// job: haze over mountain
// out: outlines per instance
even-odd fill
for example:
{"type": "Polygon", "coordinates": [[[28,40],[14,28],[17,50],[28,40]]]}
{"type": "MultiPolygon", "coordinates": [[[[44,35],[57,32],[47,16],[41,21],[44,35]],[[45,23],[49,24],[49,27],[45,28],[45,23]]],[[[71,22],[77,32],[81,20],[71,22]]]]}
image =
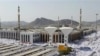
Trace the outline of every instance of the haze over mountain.
{"type": "MultiPolygon", "coordinates": [[[[53,20],[42,17],[41,18],[37,18],[33,21],[28,23],[29,22],[21,21],[21,27],[26,28],[36,28],[50,26],[58,26],[58,20],[53,20]]],[[[74,27],[75,27],[79,25],[80,24],[76,21],[68,19],[61,19],[60,21],[59,19],[60,26],[64,25],[65,26],[70,26],[71,22],[71,20],[74,27]]],[[[13,26],[13,28],[17,27],[17,21],[12,21],[8,22],[2,22],[2,28],[12,28],[13,26]]],[[[94,27],[96,24],[95,20],[94,22],[92,22],[82,21],[82,26],[85,27],[94,27]]],[[[98,28],[100,24],[100,20],[97,21],[98,26],[98,28]]]]}
{"type": "MultiPolygon", "coordinates": [[[[6,22],[1,22],[2,29],[3,28],[14,28],[18,26],[18,22],[16,21],[10,21],[6,22]]],[[[23,21],[19,22],[21,23],[21,26],[29,24],[27,22],[23,21]]]]}
{"type": "MultiPolygon", "coordinates": [[[[82,21],[82,26],[95,26],[96,25],[96,21],[88,22],[90,21],[82,21]]],[[[99,27],[100,23],[100,20],[97,20],[97,24],[99,27]]]]}
{"type": "MultiPolygon", "coordinates": [[[[53,20],[41,17],[42,18],[35,18],[37,19],[29,23],[25,22],[26,21],[21,21],[21,27],[28,28],[35,28],[40,27],[53,26],[58,26],[58,20],[55,21],[53,20]]],[[[10,22],[2,22],[2,28],[8,28],[11,27],[9,28],[13,27],[17,27],[17,21],[12,21],[10,22]]],[[[64,25],[67,26],[70,24],[71,24],[71,20],[67,19],[61,19],[63,20],[59,20],[60,26],[64,25]]],[[[78,22],[77,22],[73,20],[72,19],[72,24],[76,26],[78,25],[78,22]]]]}
{"type": "MultiPolygon", "coordinates": [[[[53,26],[58,26],[58,20],[55,21],[53,20],[41,17],[42,18],[37,18],[37,19],[28,24],[28,26],[36,27],[40,27],[53,26]]],[[[67,19],[61,19],[63,20],[59,20],[60,27],[61,26],[63,25],[68,26],[70,23],[71,25],[71,20],[67,19]]],[[[76,26],[78,25],[78,22],[77,22],[73,20],[72,19],[72,24],[76,26]]]]}
{"type": "MultiPolygon", "coordinates": [[[[90,27],[96,29],[96,21],[89,22],[87,21],[83,21],[82,23],[82,27],[90,27]]],[[[97,20],[97,27],[99,31],[100,29],[100,20],[97,20]]]]}

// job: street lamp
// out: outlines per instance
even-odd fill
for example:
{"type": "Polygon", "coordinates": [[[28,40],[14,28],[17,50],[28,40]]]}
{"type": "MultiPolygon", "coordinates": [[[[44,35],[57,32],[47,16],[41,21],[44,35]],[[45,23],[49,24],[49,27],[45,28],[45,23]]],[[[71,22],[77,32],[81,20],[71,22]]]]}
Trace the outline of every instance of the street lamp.
{"type": "Polygon", "coordinates": [[[72,23],[73,17],[72,15],[71,17],[71,22],[70,26],[73,27],[73,21],[72,23]]]}
{"type": "Polygon", "coordinates": [[[0,19],[0,30],[1,28],[1,17],[0,19]]]}
{"type": "Polygon", "coordinates": [[[98,14],[96,14],[96,32],[97,30],[97,20],[98,14]]]}
{"type": "Polygon", "coordinates": [[[97,13],[96,16],[96,33],[95,37],[97,37],[97,21],[98,17],[97,19],[98,15],[97,13]]]}

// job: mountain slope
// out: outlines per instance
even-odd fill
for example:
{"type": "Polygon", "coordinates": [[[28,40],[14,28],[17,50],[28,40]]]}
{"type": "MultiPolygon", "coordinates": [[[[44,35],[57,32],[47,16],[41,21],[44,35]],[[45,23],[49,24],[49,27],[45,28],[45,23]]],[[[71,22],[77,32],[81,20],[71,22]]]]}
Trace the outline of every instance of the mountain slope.
{"type": "MultiPolygon", "coordinates": [[[[17,27],[18,26],[18,22],[16,21],[10,21],[8,22],[2,22],[1,24],[2,28],[6,28],[17,27]]],[[[21,23],[21,26],[27,25],[28,23],[24,21],[19,22],[21,23]]]]}
{"type": "MultiPolygon", "coordinates": [[[[32,21],[32,22],[28,24],[28,26],[35,27],[45,27],[50,25],[53,26],[58,26],[58,20],[56,21],[45,18],[41,17],[43,18],[38,18],[34,21],[32,21]]],[[[61,19],[63,20],[59,20],[60,26],[62,25],[66,25],[65,26],[70,24],[71,22],[71,20],[67,19],[61,19]]],[[[72,24],[76,26],[78,25],[78,22],[74,21],[72,21],[72,24]]]]}
{"type": "MultiPolygon", "coordinates": [[[[29,23],[22,21],[21,22],[21,27],[26,28],[36,28],[50,26],[58,26],[58,20],[55,21],[53,20],[41,17],[42,18],[35,18],[37,19],[29,23]]],[[[79,23],[75,21],[68,19],[61,19],[63,20],[59,20],[60,26],[64,25],[67,26],[71,24],[71,20],[72,22],[73,26],[77,26],[79,23]]],[[[14,27],[14,28],[18,26],[17,23],[18,25],[17,21],[13,21],[11,22],[2,22],[2,28],[7,28],[11,27],[9,28],[13,27],[14,27]]]]}

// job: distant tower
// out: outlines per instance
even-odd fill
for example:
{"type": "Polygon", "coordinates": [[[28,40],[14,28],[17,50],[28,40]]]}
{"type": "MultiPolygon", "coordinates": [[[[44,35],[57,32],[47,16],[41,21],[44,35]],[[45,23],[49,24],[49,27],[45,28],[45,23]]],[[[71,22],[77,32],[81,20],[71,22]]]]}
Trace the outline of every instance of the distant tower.
{"type": "Polygon", "coordinates": [[[18,38],[17,36],[16,40],[20,40],[20,7],[18,5],[18,29],[17,27],[18,34],[18,38]]]}
{"type": "Polygon", "coordinates": [[[98,25],[97,22],[98,17],[97,19],[98,15],[97,13],[96,15],[96,32],[98,27],[97,26],[98,25]]]}
{"type": "Polygon", "coordinates": [[[79,29],[81,29],[81,25],[83,24],[81,24],[82,18],[82,9],[80,9],[80,18],[79,29]]]}
{"type": "Polygon", "coordinates": [[[20,6],[18,6],[18,29],[20,32],[20,6]]]}

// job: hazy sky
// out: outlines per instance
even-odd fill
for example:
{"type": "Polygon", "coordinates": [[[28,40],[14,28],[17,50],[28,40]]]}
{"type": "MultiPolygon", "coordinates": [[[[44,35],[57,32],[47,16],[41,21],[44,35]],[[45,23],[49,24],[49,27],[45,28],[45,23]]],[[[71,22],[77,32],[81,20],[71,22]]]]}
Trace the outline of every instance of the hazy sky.
{"type": "MultiPolygon", "coordinates": [[[[21,8],[21,20],[23,21],[30,22],[34,20],[39,17],[43,17],[55,20],[57,20],[58,15],[60,18],[61,19],[68,19],[66,18],[70,19],[71,17],[72,16],[73,16],[73,20],[74,20],[78,21],[79,19],[79,11],[81,7],[83,12],[82,20],[87,21],[94,21],[96,16],[95,15],[97,12],[99,15],[100,11],[100,0],[0,0],[0,17],[2,21],[17,21],[17,10],[18,4],[21,8]]],[[[100,19],[100,16],[98,16],[98,19],[100,19]]]]}

